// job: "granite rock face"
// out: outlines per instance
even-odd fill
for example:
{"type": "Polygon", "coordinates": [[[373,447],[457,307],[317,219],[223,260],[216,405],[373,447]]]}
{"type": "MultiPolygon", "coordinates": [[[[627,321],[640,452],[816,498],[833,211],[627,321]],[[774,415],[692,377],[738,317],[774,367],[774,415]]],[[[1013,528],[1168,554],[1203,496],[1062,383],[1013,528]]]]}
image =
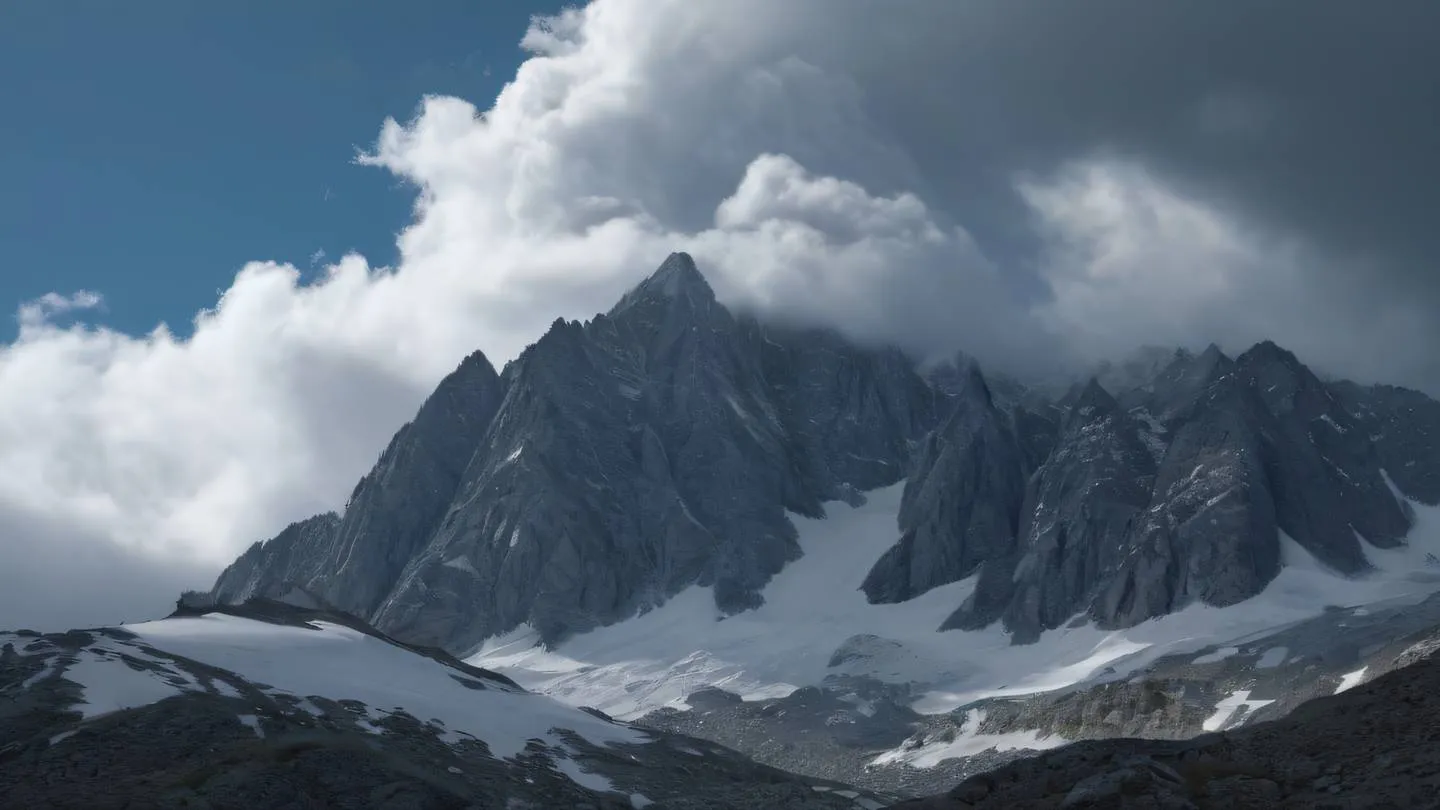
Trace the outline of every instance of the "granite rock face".
{"type": "Polygon", "coordinates": [[[901,602],[934,588],[970,576],[983,562],[1009,554],[1014,544],[1025,493],[1025,456],[1006,418],[994,405],[988,388],[978,369],[972,366],[963,384],[955,388],[951,417],[922,443],[915,469],[906,484],[899,515],[900,539],[874,566],[861,585],[871,602],[901,602]]]}
{"type": "Polygon", "coordinates": [[[1043,630],[1060,626],[1086,607],[1101,582],[1114,570],[1138,515],[1147,507],[1155,476],[1154,461],[1135,424],[1110,394],[1093,381],[1075,398],[1053,454],[1031,478],[1025,498],[1018,537],[1009,554],[994,557],[983,565],[974,593],[946,623],[947,628],[978,628],[1000,619],[1018,642],[1034,640],[1043,630]]]}
{"type": "Polygon", "coordinates": [[[500,403],[500,379],[484,355],[477,352],[464,360],[422,405],[415,419],[398,430],[373,470],[358,483],[342,515],[329,513],[296,523],[268,542],[254,545],[220,576],[212,593],[223,603],[239,603],[256,596],[279,598],[297,584],[323,599],[327,603],[357,615],[368,615],[386,594],[413,554],[427,542],[429,534],[451,501],[460,478],[500,403]]]}
{"type": "Polygon", "coordinates": [[[1290,353],[1268,342],[1258,345],[1237,359],[1236,375],[1260,398],[1274,422],[1270,465],[1281,528],[1326,563],[1343,572],[1358,572],[1366,567],[1360,544],[1362,540],[1382,549],[1399,545],[1410,527],[1410,517],[1384,480],[1378,453],[1361,425],[1322,382],[1290,353]]]}
{"type": "Polygon", "coordinates": [[[478,352],[467,357],[454,372],[447,376],[422,406],[414,420],[399,431],[383,453],[374,469],[358,482],[325,556],[332,565],[327,576],[314,578],[320,595],[333,605],[360,616],[372,613],[413,555],[425,545],[434,526],[447,510],[462,476],[499,407],[503,392],[499,376],[486,358],[478,352]]]}
{"type": "Polygon", "coordinates": [[[1259,593],[1280,570],[1280,549],[1274,504],[1263,462],[1265,450],[1259,428],[1253,424],[1253,406],[1232,376],[1221,376],[1193,405],[1189,413],[1173,421],[1173,436],[1158,468],[1148,508],[1137,516],[1117,572],[1097,596],[1090,613],[1104,624],[1126,626],[1175,610],[1197,600],[1216,606],[1232,604],[1259,593]]]}
{"type": "Polygon", "coordinates": [[[1397,488],[1413,499],[1429,505],[1440,504],[1440,403],[1414,390],[1384,385],[1364,387],[1344,381],[1330,385],[1331,389],[1373,443],[1378,460],[1397,488]]]}
{"type": "Polygon", "coordinates": [[[271,540],[253,545],[221,573],[211,592],[215,601],[223,603],[240,603],[254,597],[268,597],[277,595],[292,583],[308,581],[321,569],[320,551],[330,545],[341,522],[340,516],[332,511],[292,524],[271,540]]]}
{"type": "Polygon", "coordinates": [[[550,640],[651,609],[689,584],[711,585],[719,611],[732,612],[756,606],[765,582],[800,553],[786,510],[819,516],[823,501],[902,479],[908,469],[911,443],[935,424],[934,395],[899,352],[857,350],[831,335],[767,330],[721,307],[689,257],[677,255],[611,310],[588,324],[560,323],[506,371],[507,395],[482,452],[477,455],[451,509],[375,616],[378,626],[408,637],[459,649],[526,622],[550,640]]]}

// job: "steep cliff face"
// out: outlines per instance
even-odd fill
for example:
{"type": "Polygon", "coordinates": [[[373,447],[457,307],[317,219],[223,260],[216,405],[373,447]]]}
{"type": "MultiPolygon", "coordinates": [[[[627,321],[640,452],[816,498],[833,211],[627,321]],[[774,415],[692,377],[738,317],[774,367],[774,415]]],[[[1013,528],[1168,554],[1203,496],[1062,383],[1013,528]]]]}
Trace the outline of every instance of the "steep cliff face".
{"type": "Polygon", "coordinates": [[[1274,503],[1263,461],[1266,452],[1260,428],[1255,424],[1254,401],[1232,375],[1221,375],[1190,407],[1190,412],[1172,419],[1173,434],[1157,472],[1149,507],[1136,519],[1115,576],[1098,592],[1090,614],[1105,625],[1128,626],[1175,610],[1197,600],[1223,607],[1257,594],[1279,572],[1279,539],[1274,503]]]}
{"type": "Polygon", "coordinates": [[[1331,389],[1353,418],[1362,425],[1363,433],[1373,444],[1378,461],[1396,487],[1408,497],[1429,505],[1440,504],[1440,403],[1417,391],[1393,386],[1379,385],[1364,387],[1344,381],[1332,384],[1331,389]]]}
{"type": "Polygon", "coordinates": [[[1018,539],[1010,553],[985,561],[974,593],[946,623],[949,628],[977,628],[1001,619],[1019,642],[1033,640],[1043,630],[1059,626],[1084,609],[1103,580],[1113,571],[1137,516],[1147,506],[1155,475],[1154,461],[1135,424],[1109,393],[1093,380],[1074,400],[1054,452],[1030,480],[1023,507],[1018,539]]]}
{"type": "Polygon", "coordinates": [[[360,481],[350,499],[325,558],[334,566],[314,580],[318,592],[330,603],[361,616],[372,613],[410,559],[424,545],[453,498],[462,475],[481,442],[501,402],[503,391],[498,374],[482,354],[475,352],[443,380],[421,408],[415,419],[396,434],[373,470],[360,481]]]}
{"type": "Polygon", "coordinates": [[[1274,421],[1269,464],[1281,528],[1331,566],[1343,572],[1358,572],[1366,567],[1361,540],[1381,548],[1399,545],[1410,528],[1410,518],[1383,479],[1379,456],[1369,435],[1333,394],[1290,353],[1266,341],[1237,358],[1236,376],[1259,398],[1274,421]]]}

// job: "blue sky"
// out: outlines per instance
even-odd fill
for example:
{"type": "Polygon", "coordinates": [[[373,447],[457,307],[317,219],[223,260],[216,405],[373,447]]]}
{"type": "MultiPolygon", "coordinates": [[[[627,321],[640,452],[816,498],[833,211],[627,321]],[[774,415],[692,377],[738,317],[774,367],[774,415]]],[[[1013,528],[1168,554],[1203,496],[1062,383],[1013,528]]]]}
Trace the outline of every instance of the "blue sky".
{"type": "MultiPolygon", "coordinates": [[[[382,170],[352,165],[355,148],[371,145],[385,116],[408,119],[424,93],[458,94],[485,109],[524,56],[517,45],[532,13],[554,12],[562,3],[425,0],[401,4],[376,0],[250,0],[243,2],[51,0],[0,4],[0,166],[0,308],[12,313],[18,303],[54,291],[95,290],[106,297],[105,310],[87,317],[131,333],[145,332],[162,320],[184,335],[196,310],[208,307],[246,260],[276,259],[307,267],[317,249],[332,257],[357,248],[376,265],[393,261],[394,233],[406,223],[413,195],[382,170]]],[[[0,340],[14,336],[14,318],[0,328],[0,340]]]]}

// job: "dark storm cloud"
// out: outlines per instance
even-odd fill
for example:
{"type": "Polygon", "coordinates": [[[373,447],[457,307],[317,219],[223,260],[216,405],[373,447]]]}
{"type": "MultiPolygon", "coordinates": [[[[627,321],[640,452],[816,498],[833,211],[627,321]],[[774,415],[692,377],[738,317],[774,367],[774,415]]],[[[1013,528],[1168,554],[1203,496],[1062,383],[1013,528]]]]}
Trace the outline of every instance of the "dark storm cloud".
{"type": "MultiPolygon", "coordinates": [[[[1382,3],[1316,2],[1153,3],[1140,0],[1093,0],[1080,3],[854,3],[814,18],[818,40],[829,41],[810,58],[857,77],[871,118],[903,145],[912,169],[897,184],[919,189],[1012,269],[1011,280],[1043,296],[1047,287],[1016,269],[1036,260],[1037,236],[1027,205],[1015,191],[1016,176],[1047,178],[1078,158],[1099,155],[1142,164],[1174,190],[1205,201],[1250,228],[1305,242],[1318,258],[1305,273],[1306,300],[1336,302],[1358,319],[1424,318],[1422,306],[1440,310],[1440,275],[1431,268],[1440,252],[1437,194],[1440,178],[1440,3],[1403,0],[1382,3]]],[[[1376,371],[1381,374],[1404,368],[1407,382],[1440,391],[1440,365],[1428,345],[1391,347],[1408,357],[1376,371]]],[[[1338,358],[1341,368],[1353,367],[1355,358],[1338,358]]],[[[1440,316],[1429,334],[1440,339],[1440,316]]]]}
{"type": "MultiPolygon", "coordinates": [[[[938,3],[922,25],[874,26],[875,42],[844,42],[851,70],[886,84],[910,85],[913,92],[870,95],[876,118],[895,128],[936,195],[948,200],[959,218],[1006,233],[1020,217],[1018,208],[997,212],[1011,178],[1017,169],[1043,173],[1089,149],[1138,157],[1173,182],[1277,228],[1294,230],[1347,254],[1389,257],[1392,275],[1436,292],[1434,275],[1421,272],[1440,250],[1434,200],[1440,177],[1440,3],[1403,1],[1368,4],[1341,2],[1153,3],[1136,0],[1096,0],[1082,3],[938,3]]],[[[847,26],[836,32],[841,42],[863,32],[847,26]]]]}

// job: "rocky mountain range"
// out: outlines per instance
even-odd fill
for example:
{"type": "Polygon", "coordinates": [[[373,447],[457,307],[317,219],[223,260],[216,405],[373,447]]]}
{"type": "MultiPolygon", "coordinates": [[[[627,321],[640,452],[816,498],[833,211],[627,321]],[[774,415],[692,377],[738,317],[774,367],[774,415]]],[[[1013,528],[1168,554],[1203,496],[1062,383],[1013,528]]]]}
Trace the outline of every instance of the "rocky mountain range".
{"type": "Polygon", "coordinates": [[[823,516],[827,500],[857,501],[866,490],[906,481],[894,543],[859,585],[873,603],[903,602],[944,584],[978,576],[976,587],[939,629],[975,629],[999,623],[1021,644],[1083,616],[1103,628],[1124,628],[1196,604],[1231,606],[1258,594],[1280,572],[1282,535],[1343,576],[1368,570],[1366,551],[1403,545],[1414,518],[1409,502],[1440,502],[1440,404],[1413,390],[1322,380],[1286,349],[1264,342],[1231,359],[1214,346],[1110,369],[1053,401],[962,359],[923,373],[899,350],[854,345],[833,332],[780,328],[733,314],[720,304],[690,257],[676,253],[609,311],[585,323],[560,321],[498,375],[478,352],[445,379],[357,487],[342,514],[317,515],[250,549],[221,575],[210,597],[227,604],[303,588],[401,638],[465,654],[490,637],[527,625],[549,643],[650,610],[690,585],[709,586],[722,616],[756,607],[767,582],[800,554],[788,515],[823,516]],[[1107,391],[1102,376],[1130,387],[1107,391]]]}
{"type": "MultiPolygon", "coordinates": [[[[1342,787],[1351,806],[1420,807],[1375,763],[1333,773],[1322,759],[1344,760],[1292,723],[1318,698],[1340,708],[1393,692],[1414,706],[1440,644],[1440,403],[1414,390],[1323,378],[1273,342],[1238,353],[1149,348],[1070,386],[1028,386],[961,356],[927,366],[893,348],[856,344],[836,332],[761,322],[723,307],[690,256],[674,254],[608,311],[587,322],[560,321],[500,372],[478,351],[447,376],[389,444],[341,510],[300,521],[242,553],[208,592],[183,594],[177,615],[159,623],[49,635],[0,635],[0,792],[35,806],[119,806],[651,807],[874,808],[906,796],[938,794],[911,807],[1317,807],[1342,787]],[[1297,766],[1260,750],[1279,741],[1319,752],[1297,766]]],[[[1375,756],[1405,758],[1416,785],[1438,773],[1409,736],[1375,756]]]]}

